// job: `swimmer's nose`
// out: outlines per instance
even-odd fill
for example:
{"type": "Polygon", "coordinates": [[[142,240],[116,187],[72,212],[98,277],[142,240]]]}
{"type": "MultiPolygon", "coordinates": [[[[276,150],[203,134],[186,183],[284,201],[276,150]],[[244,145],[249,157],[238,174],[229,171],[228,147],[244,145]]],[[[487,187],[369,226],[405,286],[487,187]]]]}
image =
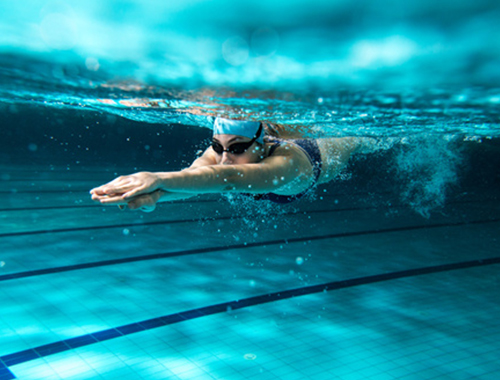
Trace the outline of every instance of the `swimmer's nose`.
{"type": "Polygon", "coordinates": [[[232,161],[230,157],[229,156],[228,152],[223,152],[221,159],[220,164],[224,165],[228,165],[232,164],[232,161]]]}

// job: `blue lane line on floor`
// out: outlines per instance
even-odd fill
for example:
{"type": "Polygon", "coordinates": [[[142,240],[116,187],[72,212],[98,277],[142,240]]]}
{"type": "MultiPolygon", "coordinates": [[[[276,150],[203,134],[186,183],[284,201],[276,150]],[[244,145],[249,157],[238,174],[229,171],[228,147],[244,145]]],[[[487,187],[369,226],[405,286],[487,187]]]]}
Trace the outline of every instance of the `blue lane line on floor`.
{"type": "MultiPolygon", "coordinates": [[[[83,205],[77,205],[55,206],[50,206],[30,207],[6,208],[0,209],[0,212],[18,211],[36,211],[59,210],[73,209],[94,208],[104,208],[105,206],[98,204],[87,204],[83,205]]],[[[197,201],[192,201],[188,202],[184,201],[179,201],[178,204],[185,204],[190,203],[188,204],[201,203],[214,203],[218,201],[214,200],[199,200],[197,201]]],[[[481,200],[481,203],[484,203],[484,200],[481,200]]]]}
{"type": "Polygon", "coordinates": [[[224,246],[209,247],[172,252],[130,257],[126,258],[111,260],[106,260],[95,262],[43,269],[0,275],[0,282],[42,275],[59,273],[100,267],[114,265],[124,264],[134,262],[160,259],[172,257],[177,257],[198,254],[227,251],[231,250],[252,248],[265,246],[287,244],[329,239],[350,237],[385,233],[400,232],[424,229],[450,227],[457,227],[467,225],[493,223],[500,222],[500,219],[489,219],[487,220],[427,225],[411,226],[385,229],[351,232],[297,238],[293,238],[259,242],[224,246]]]}
{"type": "MultiPolygon", "coordinates": [[[[160,221],[150,222],[131,223],[123,224],[117,224],[101,226],[96,226],[80,227],[72,228],[50,229],[31,231],[18,232],[8,233],[4,233],[0,234],[0,238],[33,235],[44,234],[48,234],[63,233],[105,229],[120,228],[140,227],[145,226],[170,224],[179,223],[189,223],[198,221],[201,219],[187,219],[183,220],[160,221]]],[[[232,218],[228,216],[229,217],[222,217],[216,220],[222,219],[221,220],[232,218]]]]}
{"type": "Polygon", "coordinates": [[[0,380],[9,380],[17,378],[9,371],[10,366],[24,363],[54,354],[124,336],[206,316],[220,313],[292,298],[307,295],[380,282],[422,275],[476,267],[496,264],[500,264],[500,257],[490,258],[407,270],[326,283],[271,293],[213,305],[150,319],[109,329],[40,346],[0,357],[0,380]]]}
{"type": "Polygon", "coordinates": [[[0,380],[9,380],[16,379],[16,378],[13,373],[9,370],[5,364],[4,365],[0,359],[0,380]]]}

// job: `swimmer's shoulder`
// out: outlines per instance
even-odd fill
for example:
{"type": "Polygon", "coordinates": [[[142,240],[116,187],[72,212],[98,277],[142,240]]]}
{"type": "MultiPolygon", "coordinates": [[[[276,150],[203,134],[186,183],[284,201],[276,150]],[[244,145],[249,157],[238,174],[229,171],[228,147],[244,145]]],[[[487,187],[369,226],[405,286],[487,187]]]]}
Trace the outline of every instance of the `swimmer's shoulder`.
{"type": "Polygon", "coordinates": [[[272,138],[266,141],[266,146],[268,150],[268,156],[275,156],[290,157],[304,159],[309,161],[303,150],[299,146],[295,144],[293,140],[272,138]]]}

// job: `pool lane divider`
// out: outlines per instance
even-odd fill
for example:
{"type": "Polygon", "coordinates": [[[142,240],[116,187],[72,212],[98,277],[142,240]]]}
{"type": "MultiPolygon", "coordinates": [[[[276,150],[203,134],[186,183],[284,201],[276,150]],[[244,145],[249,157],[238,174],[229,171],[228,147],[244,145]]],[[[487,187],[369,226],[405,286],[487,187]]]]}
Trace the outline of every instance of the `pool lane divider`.
{"type": "Polygon", "coordinates": [[[368,235],[430,229],[435,228],[456,227],[470,225],[500,222],[500,219],[493,219],[474,221],[427,225],[423,225],[361,231],[294,238],[283,239],[249,243],[222,246],[198,248],[186,250],[131,257],[78,264],[13,273],[0,275],[0,282],[42,275],[52,274],[114,265],[125,264],[135,262],[153,260],[191,255],[251,248],[260,247],[264,247],[272,245],[284,245],[302,242],[309,242],[321,240],[368,235]]]}
{"type": "Polygon", "coordinates": [[[9,380],[16,379],[15,375],[10,371],[9,367],[35,360],[48,356],[112,339],[121,337],[136,333],[216,314],[222,313],[297,297],[381,282],[417,276],[490,265],[500,264],[500,257],[489,258],[406,270],[325,283],[287,290],[212,305],[150,319],[100,331],[48,344],[6,355],[0,356],[0,380],[9,380]]]}

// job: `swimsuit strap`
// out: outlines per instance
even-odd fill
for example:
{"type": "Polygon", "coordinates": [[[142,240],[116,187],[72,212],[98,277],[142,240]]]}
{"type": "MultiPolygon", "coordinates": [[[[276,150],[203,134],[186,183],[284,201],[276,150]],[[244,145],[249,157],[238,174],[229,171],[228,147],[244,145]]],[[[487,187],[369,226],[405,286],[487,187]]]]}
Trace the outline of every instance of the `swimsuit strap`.
{"type": "Polygon", "coordinates": [[[322,169],[322,159],[320,150],[316,140],[310,139],[280,140],[282,139],[271,138],[270,140],[273,144],[271,147],[268,155],[271,156],[278,147],[284,142],[296,145],[305,153],[313,167],[314,178],[311,187],[315,186],[318,182],[322,169]]]}
{"type": "Polygon", "coordinates": [[[253,195],[254,199],[259,200],[269,200],[276,203],[289,203],[301,198],[311,190],[318,182],[321,173],[322,165],[322,159],[318,144],[315,140],[306,139],[290,140],[285,140],[272,138],[268,140],[274,144],[270,148],[268,156],[270,156],[275,152],[276,148],[280,146],[282,142],[286,142],[291,143],[297,146],[305,153],[312,165],[314,175],[313,182],[310,187],[298,194],[288,196],[271,193],[253,195]]]}
{"type": "Polygon", "coordinates": [[[313,167],[314,179],[313,183],[310,188],[314,186],[318,183],[322,168],[322,159],[320,150],[316,140],[310,139],[299,139],[295,140],[291,140],[291,142],[299,147],[305,153],[313,167]]]}
{"type": "Polygon", "coordinates": [[[273,140],[270,141],[274,144],[270,147],[269,151],[268,156],[271,156],[280,145],[281,145],[282,141],[273,139],[273,140]]]}

